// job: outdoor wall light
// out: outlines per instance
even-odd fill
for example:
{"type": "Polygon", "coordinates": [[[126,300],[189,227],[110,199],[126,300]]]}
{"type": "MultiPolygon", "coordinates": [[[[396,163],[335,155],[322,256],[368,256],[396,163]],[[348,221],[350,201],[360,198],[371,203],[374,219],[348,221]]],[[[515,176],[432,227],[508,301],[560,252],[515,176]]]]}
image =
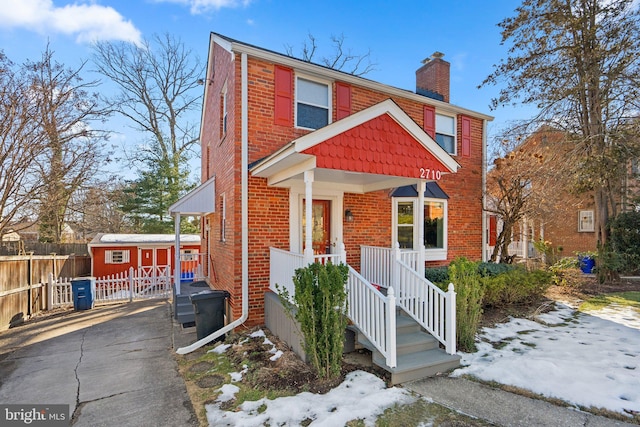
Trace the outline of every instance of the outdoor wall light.
{"type": "Polygon", "coordinates": [[[345,220],[348,222],[352,222],[354,221],[354,217],[350,209],[347,209],[345,212],[345,220]]]}

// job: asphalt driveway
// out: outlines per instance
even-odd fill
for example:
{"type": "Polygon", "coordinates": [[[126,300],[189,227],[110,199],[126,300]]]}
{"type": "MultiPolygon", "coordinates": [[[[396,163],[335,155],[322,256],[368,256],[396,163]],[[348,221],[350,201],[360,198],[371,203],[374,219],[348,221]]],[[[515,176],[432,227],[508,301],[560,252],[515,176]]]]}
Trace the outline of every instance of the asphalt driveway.
{"type": "Polygon", "coordinates": [[[0,404],[38,405],[69,404],[71,425],[78,426],[196,426],[197,422],[184,382],[178,372],[172,341],[172,321],[169,302],[161,300],[150,300],[124,304],[99,307],[83,311],[65,311],[0,333],[0,404]]]}

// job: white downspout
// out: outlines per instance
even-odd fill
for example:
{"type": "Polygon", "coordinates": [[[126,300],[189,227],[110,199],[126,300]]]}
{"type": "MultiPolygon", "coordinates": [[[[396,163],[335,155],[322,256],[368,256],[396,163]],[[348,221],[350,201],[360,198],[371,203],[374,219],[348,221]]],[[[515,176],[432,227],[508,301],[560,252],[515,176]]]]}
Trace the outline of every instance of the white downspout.
{"type": "Polygon", "coordinates": [[[486,156],[487,150],[487,126],[488,124],[487,120],[483,120],[482,149],[482,261],[486,263],[489,258],[488,249],[488,233],[487,212],[485,211],[486,205],[486,198],[487,162],[486,156]]]}
{"type": "Polygon", "coordinates": [[[174,265],[174,279],[175,295],[179,295],[181,290],[180,288],[181,284],[181,275],[180,242],[180,228],[181,216],[179,212],[176,212],[174,219],[175,244],[174,265]]]}
{"type": "Polygon", "coordinates": [[[249,306],[248,251],[248,85],[247,54],[242,52],[241,57],[241,239],[242,261],[241,269],[242,283],[242,313],[240,318],[222,328],[186,347],[179,348],[176,352],[179,354],[187,354],[207,344],[245,322],[248,318],[249,306]]]}

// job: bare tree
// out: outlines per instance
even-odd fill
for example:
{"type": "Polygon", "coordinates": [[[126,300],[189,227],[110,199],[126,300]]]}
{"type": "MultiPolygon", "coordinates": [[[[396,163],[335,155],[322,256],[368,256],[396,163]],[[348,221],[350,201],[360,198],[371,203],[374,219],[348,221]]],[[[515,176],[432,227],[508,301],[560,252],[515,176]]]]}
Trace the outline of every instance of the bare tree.
{"type": "MultiPolygon", "coordinates": [[[[332,35],[330,38],[333,48],[332,56],[325,56],[319,59],[320,63],[329,68],[346,72],[357,76],[361,76],[375,70],[376,64],[371,62],[371,51],[369,50],[364,54],[355,54],[344,45],[345,38],[342,33],[338,36],[332,35]]],[[[314,62],[316,59],[316,55],[318,47],[316,39],[312,34],[308,34],[308,41],[303,42],[299,56],[295,55],[293,47],[289,45],[285,46],[286,54],[291,57],[298,57],[303,60],[309,62],[314,62]]]]}
{"type": "Polygon", "coordinates": [[[107,139],[107,133],[94,127],[106,118],[108,112],[101,107],[97,94],[90,91],[98,86],[98,81],[84,81],[81,76],[85,63],[73,70],[54,60],[52,51],[47,46],[40,61],[35,62],[27,61],[23,67],[23,71],[30,84],[30,96],[38,106],[36,113],[37,121],[45,145],[44,150],[40,155],[32,159],[39,168],[39,176],[45,188],[39,203],[39,217],[40,239],[47,242],[59,243],[60,241],[70,199],[81,186],[94,177],[104,159],[102,145],[107,139]]]}
{"type": "Polygon", "coordinates": [[[44,183],[38,174],[39,170],[34,160],[42,155],[46,147],[37,112],[39,107],[38,99],[32,95],[29,83],[20,69],[0,51],[0,236],[20,217],[28,215],[34,202],[39,198],[41,193],[44,189],[44,183]]]}
{"type": "Polygon", "coordinates": [[[509,57],[501,62],[482,84],[494,84],[504,79],[507,83],[493,103],[493,107],[520,102],[535,105],[541,111],[537,119],[551,123],[573,138],[574,149],[567,156],[567,173],[574,173],[583,191],[593,192],[597,211],[597,230],[599,242],[605,243],[607,236],[606,222],[616,211],[617,190],[630,158],[634,154],[627,144],[629,140],[621,136],[640,107],[640,13],[635,0],[524,0],[516,10],[516,15],[500,22],[503,43],[510,42],[509,57]]]}
{"type": "Polygon", "coordinates": [[[93,58],[99,72],[116,84],[120,92],[110,100],[113,110],[130,120],[134,129],[142,132],[147,138],[129,151],[130,158],[139,168],[141,182],[154,165],[164,165],[153,173],[162,173],[156,180],[144,183],[159,186],[151,192],[161,192],[170,205],[192,187],[188,181],[188,161],[196,152],[199,146],[198,132],[199,115],[191,117],[192,113],[200,110],[202,89],[197,89],[203,68],[199,60],[180,40],[166,34],[136,45],[122,42],[101,42],[95,45],[93,58]]]}
{"type": "Polygon", "coordinates": [[[564,137],[563,133],[551,128],[543,127],[525,139],[503,137],[501,146],[497,147],[501,152],[495,154],[494,166],[489,172],[487,178],[487,202],[486,211],[495,215],[501,220],[502,228],[498,234],[490,261],[498,260],[503,263],[511,262],[508,251],[515,227],[525,219],[536,220],[544,224],[547,212],[556,209],[558,198],[566,194],[563,187],[565,181],[561,176],[563,172],[560,166],[567,150],[559,150],[558,146],[564,137]]]}
{"type": "Polygon", "coordinates": [[[104,182],[97,182],[76,192],[70,203],[71,217],[70,221],[76,231],[83,236],[85,240],[89,240],[99,233],[125,233],[133,231],[122,209],[125,197],[124,192],[125,185],[116,179],[111,179],[104,182]]]}

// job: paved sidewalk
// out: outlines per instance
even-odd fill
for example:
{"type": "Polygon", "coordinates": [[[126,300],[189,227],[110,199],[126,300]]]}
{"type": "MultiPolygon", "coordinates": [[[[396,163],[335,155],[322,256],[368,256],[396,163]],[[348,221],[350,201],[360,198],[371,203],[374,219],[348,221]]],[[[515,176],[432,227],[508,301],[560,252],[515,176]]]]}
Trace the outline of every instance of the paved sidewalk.
{"type": "Polygon", "coordinates": [[[174,354],[172,333],[173,327],[169,302],[162,300],[150,300],[124,304],[98,307],[83,311],[69,311],[28,322],[22,326],[0,333],[0,401],[4,404],[69,404],[73,426],[197,426],[197,421],[184,382],[178,373],[174,354]]]}
{"type": "Polygon", "coordinates": [[[562,426],[571,427],[575,426],[586,427],[635,426],[635,424],[626,423],[580,411],[571,408],[558,406],[542,400],[534,399],[500,390],[475,382],[461,378],[433,377],[403,384],[404,387],[419,394],[424,397],[444,406],[473,417],[485,420],[498,426],[509,427],[557,427],[562,426]]]}

